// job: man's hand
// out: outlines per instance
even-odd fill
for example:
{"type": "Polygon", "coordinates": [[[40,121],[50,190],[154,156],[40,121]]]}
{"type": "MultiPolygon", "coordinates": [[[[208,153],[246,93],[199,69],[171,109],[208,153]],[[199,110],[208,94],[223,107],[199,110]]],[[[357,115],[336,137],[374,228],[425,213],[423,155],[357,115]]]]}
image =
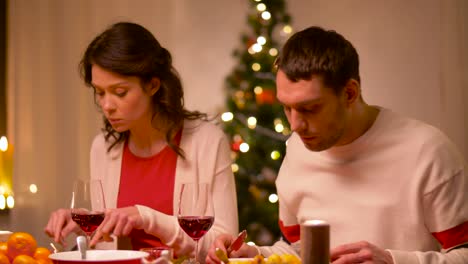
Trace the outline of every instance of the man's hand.
{"type": "Polygon", "coordinates": [[[392,257],[390,253],[366,241],[359,242],[341,245],[331,250],[331,258],[332,264],[346,264],[357,263],[380,264],[394,264],[392,257]]]}
{"type": "Polygon", "coordinates": [[[106,210],[105,217],[103,221],[97,229],[91,241],[90,242],[90,246],[94,246],[97,243],[102,240],[107,241],[112,241],[110,235],[112,234],[118,237],[121,236],[128,236],[133,229],[142,229],[143,222],[138,210],[135,206],[125,207],[126,208],[110,209],[106,210]]]}
{"type": "Polygon", "coordinates": [[[228,257],[236,258],[241,257],[255,257],[258,253],[256,247],[250,246],[244,243],[242,245],[238,251],[227,252],[227,248],[233,243],[236,237],[228,234],[223,234],[218,236],[208,250],[208,254],[206,258],[206,264],[217,264],[221,262],[215,253],[216,247],[223,251],[227,253],[228,257]]]}

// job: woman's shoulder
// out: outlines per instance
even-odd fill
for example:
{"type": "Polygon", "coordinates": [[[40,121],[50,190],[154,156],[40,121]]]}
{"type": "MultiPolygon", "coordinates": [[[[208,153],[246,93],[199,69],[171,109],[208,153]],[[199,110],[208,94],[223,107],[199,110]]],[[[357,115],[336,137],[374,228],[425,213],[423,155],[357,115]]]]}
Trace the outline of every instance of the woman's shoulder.
{"type": "Polygon", "coordinates": [[[196,119],[198,120],[185,120],[184,123],[183,131],[183,135],[188,136],[201,137],[214,138],[225,137],[224,131],[222,130],[220,126],[213,122],[212,121],[204,120],[196,119]]]}

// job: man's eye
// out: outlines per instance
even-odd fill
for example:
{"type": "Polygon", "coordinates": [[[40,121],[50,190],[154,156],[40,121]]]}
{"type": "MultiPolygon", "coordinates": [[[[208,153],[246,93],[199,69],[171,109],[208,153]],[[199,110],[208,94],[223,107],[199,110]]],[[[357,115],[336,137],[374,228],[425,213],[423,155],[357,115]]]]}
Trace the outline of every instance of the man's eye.
{"type": "Polygon", "coordinates": [[[127,91],[118,91],[120,92],[116,92],[116,95],[120,97],[124,97],[127,93],[127,91]]]}

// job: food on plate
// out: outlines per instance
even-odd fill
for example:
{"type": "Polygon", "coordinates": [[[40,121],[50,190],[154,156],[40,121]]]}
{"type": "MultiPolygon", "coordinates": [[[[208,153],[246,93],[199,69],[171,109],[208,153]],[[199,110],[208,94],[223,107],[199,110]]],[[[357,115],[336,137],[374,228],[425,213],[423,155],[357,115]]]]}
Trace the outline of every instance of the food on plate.
{"type": "Polygon", "coordinates": [[[247,258],[243,259],[241,258],[231,259],[229,260],[229,264],[301,264],[301,260],[297,256],[290,254],[284,254],[280,255],[276,254],[274,254],[265,259],[262,255],[258,255],[253,258],[247,258]]]}

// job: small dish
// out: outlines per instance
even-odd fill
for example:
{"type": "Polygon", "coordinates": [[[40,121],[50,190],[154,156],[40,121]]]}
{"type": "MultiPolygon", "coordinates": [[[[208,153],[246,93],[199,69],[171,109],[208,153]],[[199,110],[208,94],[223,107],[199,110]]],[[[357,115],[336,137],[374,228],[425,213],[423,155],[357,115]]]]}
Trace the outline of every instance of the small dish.
{"type": "Polygon", "coordinates": [[[0,230],[0,242],[5,242],[7,241],[9,237],[12,233],[13,232],[9,231],[0,230]]]}

